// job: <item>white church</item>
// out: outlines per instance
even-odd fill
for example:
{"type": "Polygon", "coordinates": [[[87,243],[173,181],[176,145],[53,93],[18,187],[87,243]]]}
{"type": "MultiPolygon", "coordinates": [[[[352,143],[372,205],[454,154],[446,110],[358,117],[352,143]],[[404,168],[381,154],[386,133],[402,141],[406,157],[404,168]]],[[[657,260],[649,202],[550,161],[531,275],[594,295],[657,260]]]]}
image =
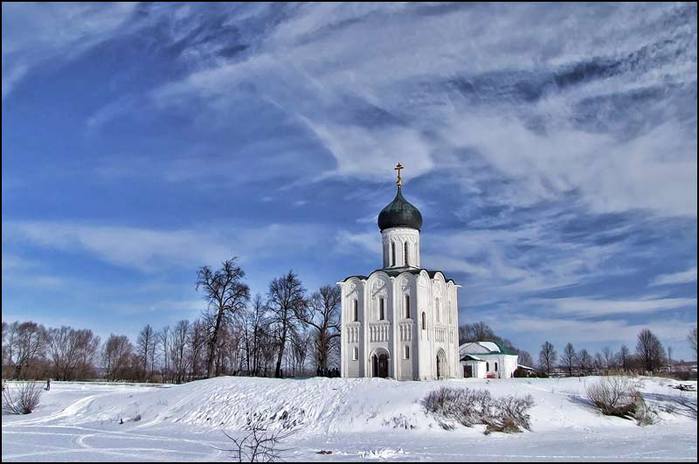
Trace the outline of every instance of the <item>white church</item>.
{"type": "Polygon", "coordinates": [[[400,170],[404,168],[399,163],[395,168],[398,173],[396,197],[379,213],[378,222],[383,244],[383,267],[366,275],[351,276],[338,283],[341,288],[341,377],[388,377],[400,380],[426,380],[463,377],[458,340],[457,284],[441,272],[422,268],[420,256],[420,230],[422,226],[422,216],[418,209],[403,197],[400,170]]]}

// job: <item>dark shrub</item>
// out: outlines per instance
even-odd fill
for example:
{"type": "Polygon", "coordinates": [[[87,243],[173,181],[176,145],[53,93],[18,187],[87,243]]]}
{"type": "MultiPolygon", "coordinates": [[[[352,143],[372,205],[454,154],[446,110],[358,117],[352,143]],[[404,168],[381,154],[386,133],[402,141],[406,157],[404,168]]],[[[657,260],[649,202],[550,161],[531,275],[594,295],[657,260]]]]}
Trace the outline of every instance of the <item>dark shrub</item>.
{"type": "Polygon", "coordinates": [[[605,415],[615,416],[630,419],[635,419],[639,425],[647,425],[653,423],[654,417],[654,413],[647,405],[644,400],[643,396],[628,379],[621,377],[606,377],[598,383],[589,386],[586,391],[587,397],[592,403],[596,407],[605,415]]]}
{"type": "Polygon", "coordinates": [[[13,385],[6,385],[2,392],[3,396],[3,401],[2,408],[13,414],[29,414],[35,409],[39,402],[42,391],[42,386],[34,382],[22,382],[24,383],[13,385]]]}
{"type": "MultiPolygon", "coordinates": [[[[486,425],[486,434],[493,431],[510,432],[517,432],[530,427],[529,418],[527,411],[533,404],[533,400],[530,395],[522,399],[510,396],[494,399],[487,390],[460,389],[443,387],[431,392],[423,399],[422,403],[426,410],[442,418],[454,421],[464,426],[469,427],[478,424],[486,425]]],[[[440,422],[443,428],[450,429],[454,427],[447,423],[440,422]]]]}

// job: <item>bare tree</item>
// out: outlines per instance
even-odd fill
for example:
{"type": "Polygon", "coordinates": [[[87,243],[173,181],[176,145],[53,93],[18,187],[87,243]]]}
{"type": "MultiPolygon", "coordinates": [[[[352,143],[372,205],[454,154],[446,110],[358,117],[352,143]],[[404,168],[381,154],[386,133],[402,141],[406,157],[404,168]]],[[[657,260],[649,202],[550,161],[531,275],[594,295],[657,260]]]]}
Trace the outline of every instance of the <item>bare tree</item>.
{"type": "Polygon", "coordinates": [[[488,341],[496,342],[503,347],[512,351],[517,352],[518,350],[510,340],[496,335],[490,327],[482,321],[471,324],[464,324],[459,327],[459,343],[462,344],[467,342],[488,341]]]}
{"type": "Polygon", "coordinates": [[[530,353],[526,351],[522,350],[517,350],[518,358],[518,363],[522,365],[530,367],[534,367],[534,364],[533,359],[530,353]]]}
{"type": "Polygon", "coordinates": [[[626,371],[629,367],[630,351],[626,345],[622,345],[619,352],[617,356],[618,358],[619,366],[622,370],[626,371]]]}
{"type": "Polygon", "coordinates": [[[572,344],[568,343],[565,347],[561,360],[564,366],[568,371],[568,375],[571,376],[573,375],[573,369],[575,368],[577,361],[577,355],[572,344]]]}
{"type": "Polygon", "coordinates": [[[269,326],[267,313],[268,309],[263,301],[261,296],[258,293],[255,297],[252,305],[246,308],[241,317],[244,359],[248,375],[260,375],[263,347],[264,345],[269,343],[268,336],[266,329],[269,326]]]}
{"type": "Polygon", "coordinates": [[[308,305],[302,305],[297,315],[298,319],[314,329],[315,347],[315,355],[316,367],[322,372],[327,371],[329,357],[332,346],[332,342],[340,336],[340,317],[339,312],[341,300],[341,295],[339,287],[335,286],[324,286],[312,294],[308,305]]]}
{"type": "Polygon", "coordinates": [[[602,351],[602,357],[604,361],[604,369],[607,370],[614,367],[614,355],[612,350],[609,346],[605,346],[602,351]]]}
{"type": "Polygon", "coordinates": [[[664,364],[665,356],[664,350],[660,341],[649,329],[644,329],[639,333],[636,349],[640,361],[646,371],[654,372],[664,364]]]}
{"type": "Polygon", "coordinates": [[[15,332],[14,327],[6,322],[2,320],[2,378],[10,377],[12,369],[12,351],[15,332]]]}
{"type": "Polygon", "coordinates": [[[188,354],[189,358],[188,362],[191,370],[191,374],[193,378],[200,378],[204,373],[205,364],[206,364],[205,354],[207,342],[207,329],[205,324],[199,320],[195,320],[190,326],[188,337],[188,354]]]}
{"type": "Polygon", "coordinates": [[[120,378],[124,378],[131,375],[130,371],[133,352],[133,346],[125,335],[118,336],[111,333],[105,344],[103,351],[103,359],[106,370],[107,377],[112,380],[116,380],[120,378]]]}
{"type": "Polygon", "coordinates": [[[230,317],[235,315],[244,308],[249,299],[249,287],[241,281],[246,273],[235,263],[236,257],[223,262],[221,269],[214,272],[207,265],[199,268],[196,288],[204,291],[205,298],[208,304],[210,326],[208,328],[208,346],[207,373],[208,377],[214,377],[217,341],[223,326],[227,323],[230,317]]]}
{"type": "MultiPolygon", "coordinates": [[[[214,364],[214,371],[216,376],[224,374],[228,374],[235,375],[240,368],[240,346],[241,336],[239,326],[231,323],[226,323],[221,327],[221,331],[217,340],[215,363],[214,364]]],[[[212,325],[208,324],[209,328],[212,325]]]]}
{"type": "Polygon", "coordinates": [[[546,341],[543,345],[539,354],[539,362],[540,368],[548,374],[550,374],[552,369],[556,362],[557,358],[557,353],[553,346],[550,342],[546,341]]]}
{"type": "Polygon", "coordinates": [[[594,362],[592,357],[586,349],[582,349],[578,357],[581,371],[586,374],[589,374],[593,366],[593,362],[594,362]]]}
{"type": "Polygon", "coordinates": [[[44,327],[32,321],[19,323],[15,322],[13,330],[14,334],[13,339],[12,355],[14,356],[13,363],[15,369],[14,378],[28,378],[33,376],[37,376],[39,365],[45,356],[47,335],[44,327]]]}
{"type": "Polygon", "coordinates": [[[85,378],[94,372],[94,362],[99,346],[99,337],[95,336],[90,329],[76,330],[66,325],[59,328],[52,328],[48,330],[48,352],[52,365],[53,376],[60,380],[72,380],[80,378],[85,378]]]}
{"type": "Polygon", "coordinates": [[[155,355],[156,337],[155,330],[148,323],[140,332],[137,339],[137,348],[142,368],[142,378],[149,379],[152,372],[154,353],[155,355]]]}
{"type": "Polygon", "coordinates": [[[312,334],[301,330],[301,326],[292,331],[290,339],[291,343],[291,353],[292,371],[294,376],[298,375],[303,373],[310,346],[312,341],[312,334]]]}
{"type": "Polygon", "coordinates": [[[695,359],[697,359],[697,329],[696,327],[691,330],[690,331],[688,335],[688,340],[692,349],[695,353],[695,359]]]}
{"type": "Polygon", "coordinates": [[[162,362],[160,364],[163,380],[171,377],[170,364],[170,355],[171,331],[170,326],[164,326],[156,335],[156,341],[162,362]]]}
{"type": "Polygon", "coordinates": [[[598,352],[594,354],[592,365],[593,363],[593,368],[599,373],[601,373],[605,371],[606,367],[605,359],[604,359],[603,355],[599,352],[598,352]]]}
{"type": "Polygon", "coordinates": [[[187,346],[190,327],[188,320],[180,320],[175,326],[172,333],[169,356],[172,361],[172,367],[174,376],[174,380],[177,384],[184,382],[189,366],[189,358],[187,354],[187,346]]]}
{"type": "Polygon", "coordinates": [[[271,315],[271,320],[278,342],[278,349],[277,360],[275,370],[275,377],[282,377],[281,367],[285,348],[288,336],[295,327],[297,322],[296,315],[302,313],[306,304],[305,291],[301,282],[293,271],[289,271],[286,275],[275,279],[270,283],[267,306],[269,307],[271,315]]]}
{"type": "Polygon", "coordinates": [[[487,324],[481,321],[470,324],[464,324],[459,327],[459,335],[460,343],[480,341],[489,341],[497,338],[494,332],[487,324]]]}

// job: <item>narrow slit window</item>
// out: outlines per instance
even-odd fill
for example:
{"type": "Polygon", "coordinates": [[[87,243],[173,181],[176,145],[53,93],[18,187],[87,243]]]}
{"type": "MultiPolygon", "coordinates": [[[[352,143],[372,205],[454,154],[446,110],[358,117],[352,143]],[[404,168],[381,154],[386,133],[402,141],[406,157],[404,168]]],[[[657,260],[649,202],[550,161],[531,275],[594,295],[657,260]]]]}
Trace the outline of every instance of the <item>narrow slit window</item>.
{"type": "Polygon", "coordinates": [[[395,242],[392,242],[391,245],[391,266],[395,266],[396,262],[396,255],[395,242]]]}
{"type": "Polygon", "coordinates": [[[409,295],[405,295],[405,317],[406,319],[410,319],[410,299],[409,295]]]}
{"type": "Polygon", "coordinates": [[[357,299],[354,299],[353,302],[353,321],[358,321],[358,303],[357,299]]]}
{"type": "Polygon", "coordinates": [[[494,371],[497,372],[498,370],[498,364],[496,361],[494,364],[494,371]]]}
{"type": "Polygon", "coordinates": [[[385,311],[384,300],[385,299],[381,298],[379,300],[379,320],[384,320],[385,318],[385,311]]]}
{"type": "Polygon", "coordinates": [[[405,359],[409,359],[410,357],[409,346],[407,345],[405,346],[404,347],[404,357],[405,359]]]}
{"type": "Polygon", "coordinates": [[[404,265],[407,266],[409,265],[409,252],[408,254],[409,245],[407,241],[404,244],[404,265]]]}
{"type": "Polygon", "coordinates": [[[426,330],[426,315],[424,311],[422,314],[422,330],[426,330]]]}
{"type": "Polygon", "coordinates": [[[358,347],[354,347],[353,350],[353,360],[358,360],[358,347]]]}
{"type": "Polygon", "coordinates": [[[490,369],[489,362],[486,362],[486,371],[489,371],[490,369]]]}

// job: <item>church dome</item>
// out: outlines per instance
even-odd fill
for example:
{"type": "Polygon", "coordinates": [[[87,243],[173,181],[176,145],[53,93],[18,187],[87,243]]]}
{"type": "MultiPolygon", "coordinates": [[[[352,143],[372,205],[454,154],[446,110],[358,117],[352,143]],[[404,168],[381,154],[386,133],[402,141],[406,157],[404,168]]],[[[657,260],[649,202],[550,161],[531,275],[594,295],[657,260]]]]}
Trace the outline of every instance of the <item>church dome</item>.
{"type": "Polygon", "coordinates": [[[391,228],[400,227],[410,228],[420,230],[422,225],[422,216],[418,209],[406,200],[402,195],[400,186],[399,184],[396,195],[392,202],[382,209],[378,217],[378,225],[381,231],[391,228]]]}

